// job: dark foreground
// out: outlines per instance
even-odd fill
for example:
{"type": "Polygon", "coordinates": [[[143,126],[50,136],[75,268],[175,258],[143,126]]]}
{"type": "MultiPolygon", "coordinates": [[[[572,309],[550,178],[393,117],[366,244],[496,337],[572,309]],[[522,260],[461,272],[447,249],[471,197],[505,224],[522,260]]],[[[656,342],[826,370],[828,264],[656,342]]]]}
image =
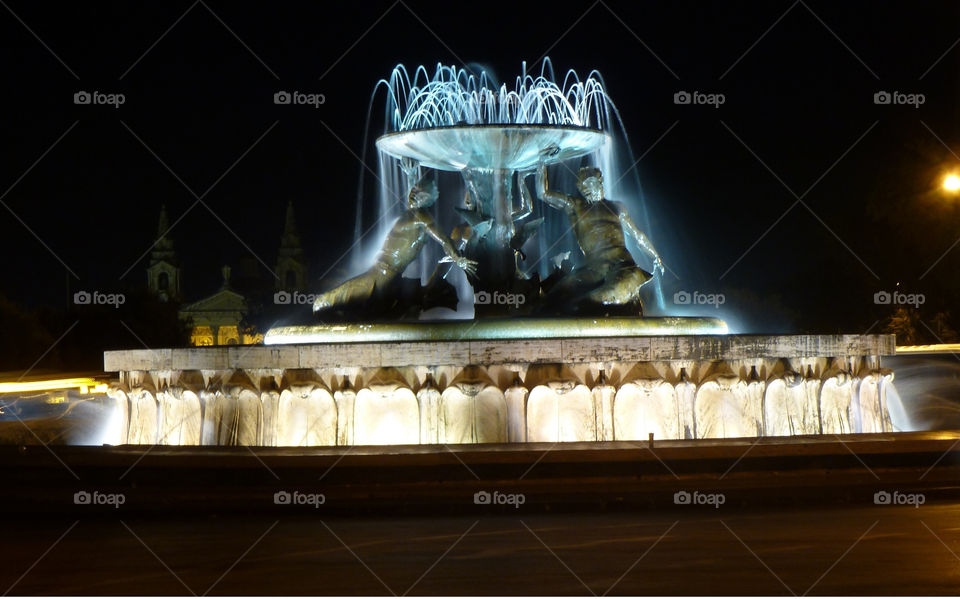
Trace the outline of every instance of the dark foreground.
{"type": "Polygon", "coordinates": [[[368,449],[315,451],[266,449],[201,450],[182,448],[84,448],[0,447],[0,459],[8,482],[0,490],[5,511],[0,543],[5,565],[0,571],[0,593],[34,594],[568,594],[955,594],[960,587],[960,452],[957,434],[930,433],[784,441],[657,444],[652,451],[644,445],[542,446],[519,451],[492,451],[475,447],[395,450],[387,456],[368,449]],[[476,505],[475,492],[496,492],[520,505],[476,505]],[[275,503],[274,494],[285,492],[318,506],[275,503]],[[674,503],[677,493],[690,492],[694,506],[674,503]],[[891,505],[875,504],[875,493],[890,493],[891,505]],[[74,493],[90,493],[90,504],[75,502],[74,493]]]}
{"type": "Polygon", "coordinates": [[[320,515],[200,517],[186,514],[158,518],[122,517],[103,519],[16,521],[3,526],[4,567],[0,582],[14,594],[294,594],[494,594],[702,594],[935,594],[954,595],[960,587],[960,505],[941,504],[912,508],[857,507],[761,510],[709,510],[600,514],[520,514],[508,516],[381,518],[327,518],[320,515]]]}

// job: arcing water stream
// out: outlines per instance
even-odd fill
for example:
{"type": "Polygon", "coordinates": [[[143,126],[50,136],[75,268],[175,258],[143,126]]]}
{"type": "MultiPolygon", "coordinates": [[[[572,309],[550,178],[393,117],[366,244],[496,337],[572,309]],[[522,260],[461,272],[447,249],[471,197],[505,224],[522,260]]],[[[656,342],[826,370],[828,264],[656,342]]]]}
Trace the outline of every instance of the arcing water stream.
{"type": "MultiPolygon", "coordinates": [[[[497,125],[577,128],[605,133],[605,142],[581,160],[602,170],[606,197],[626,205],[634,221],[656,243],[656,231],[651,231],[632,151],[620,116],[597,70],[582,78],[571,69],[558,84],[550,59],[545,59],[537,76],[526,72],[526,63],[511,87],[498,83],[493,73],[438,64],[432,74],[424,65],[411,70],[399,64],[388,77],[379,81],[372,94],[365,133],[364,159],[375,137],[370,132],[378,128],[385,134],[433,130],[439,128],[497,125]],[[384,95],[382,121],[373,119],[373,107],[380,103],[381,91],[384,95]]],[[[373,202],[361,172],[350,276],[369,267],[392,223],[403,212],[408,183],[398,159],[380,150],[378,154],[378,194],[373,202]]],[[[581,257],[566,215],[535,200],[530,222],[543,219],[536,232],[521,248],[525,257],[518,266],[524,273],[544,278],[565,259],[576,265],[581,257]]],[[[443,231],[452,231],[462,220],[453,207],[464,208],[465,180],[446,173],[439,173],[440,200],[434,207],[434,218],[443,231]]],[[[521,184],[532,184],[511,168],[494,184],[496,191],[510,202],[499,212],[517,205],[516,191],[521,184]]],[[[405,275],[426,282],[441,255],[437,247],[427,246],[405,275]]],[[[452,268],[447,277],[458,289],[460,303],[455,317],[472,317],[472,289],[461,271],[452,268]]],[[[559,161],[551,181],[559,188],[575,190],[576,160],[559,161]]],[[[659,277],[646,286],[643,301],[651,315],[662,312],[663,303],[659,277]]],[[[474,158],[484,152],[484,147],[460,149],[474,158]]],[[[542,146],[518,149],[535,157],[542,146]]],[[[637,263],[649,271],[652,267],[645,258],[637,263]]],[[[526,161],[528,169],[535,165],[526,155],[526,161]]],[[[498,214],[499,221],[510,220],[498,214]]]]}

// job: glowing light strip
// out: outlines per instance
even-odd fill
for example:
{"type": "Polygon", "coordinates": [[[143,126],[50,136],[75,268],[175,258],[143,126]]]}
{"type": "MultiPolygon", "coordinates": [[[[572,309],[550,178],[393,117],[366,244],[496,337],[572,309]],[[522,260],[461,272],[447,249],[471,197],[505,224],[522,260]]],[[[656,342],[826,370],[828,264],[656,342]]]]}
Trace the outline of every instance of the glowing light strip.
{"type": "Polygon", "coordinates": [[[12,382],[0,383],[0,394],[5,393],[16,393],[77,388],[81,394],[96,393],[106,393],[108,385],[104,383],[100,383],[93,378],[85,377],[79,378],[71,378],[24,382],[12,382]]]}
{"type": "Polygon", "coordinates": [[[941,353],[956,353],[960,352],[960,343],[951,343],[949,344],[915,345],[909,346],[896,346],[896,355],[905,354],[941,353]]]}

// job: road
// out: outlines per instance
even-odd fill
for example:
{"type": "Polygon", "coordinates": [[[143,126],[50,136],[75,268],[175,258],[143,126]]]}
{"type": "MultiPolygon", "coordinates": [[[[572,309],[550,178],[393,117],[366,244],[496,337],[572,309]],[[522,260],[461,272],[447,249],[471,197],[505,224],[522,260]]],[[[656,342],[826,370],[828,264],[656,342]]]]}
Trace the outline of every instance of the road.
{"type": "Polygon", "coordinates": [[[359,448],[0,447],[6,482],[0,489],[5,518],[0,530],[0,592],[31,595],[115,594],[426,595],[628,595],[958,594],[960,583],[960,432],[678,442],[564,445],[359,448]],[[478,492],[492,493],[491,505],[476,504],[478,492]],[[876,493],[889,493],[891,505],[876,505],[876,493]],[[677,493],[689,493],[690,504],[677,503],[677,493]]]}
{"type": "Polygon", "coordinates": [[[2,544],[5,566],[0,574],[0,589],[17,594],[187,594],[374,595],[411,593],[428,595],[623,594],[640,595],[765,594],[956,594],[960,587],[960,503],[945,502],[920,506],[858,506],[747,510],[727,506],[596,514],[525,514],[522,506],[511,515],[439,517],[324,517],[319,509],[316,514],[140,517],[104,516],[92,519],[12,520],[4,525],[2,544]]]}

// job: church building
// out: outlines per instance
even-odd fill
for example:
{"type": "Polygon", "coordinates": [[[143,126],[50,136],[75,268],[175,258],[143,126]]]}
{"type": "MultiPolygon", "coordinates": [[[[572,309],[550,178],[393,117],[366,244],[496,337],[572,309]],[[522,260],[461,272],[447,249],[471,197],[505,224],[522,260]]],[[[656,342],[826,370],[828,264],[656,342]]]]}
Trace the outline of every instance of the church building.
{"type": "MultiPolygon", "coordinates": [[[[219,289],[211,295],[183,305],[179,311],[180,318],[191,323],[190,344],[194,346],[237,345],[248,345],[262,342],[263,336],[250,321],[251,308],[273,302],[273,291],[303,291],[307,284],[307,267],[295,221],[292,201],[287,205],[284,225],[276,262],[275,284],[262,289],[252,286],[242,291],[231,284],[231,267],[226,265],[221,268],[222,283],[219,289]]],[[[165,207],[161,207],[156,244],[151,254],[147,269],[148,289],[162,301],[185,302],[182,287],[182,269],[172,241],[167,234],[169,223],[165,207]]]]}

